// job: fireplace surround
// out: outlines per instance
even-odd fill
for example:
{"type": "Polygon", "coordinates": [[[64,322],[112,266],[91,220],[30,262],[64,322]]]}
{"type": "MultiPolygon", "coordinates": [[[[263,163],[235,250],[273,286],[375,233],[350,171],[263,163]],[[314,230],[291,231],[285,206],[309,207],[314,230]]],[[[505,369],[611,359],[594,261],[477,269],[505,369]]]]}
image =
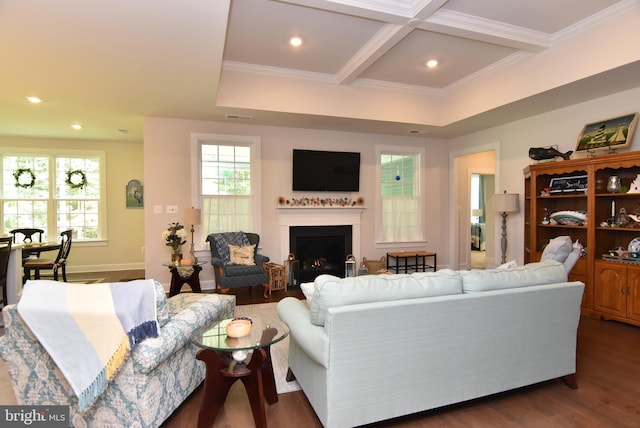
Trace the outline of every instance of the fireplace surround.
{"type": "MultiPolygon", "coordinates": [[[[361,217],[364,207],[279,207],[278,212],[280,228],[280,260],[286,260],[290,252],[290,229],[299,226],[349,226],[351,230],[351,251],[347,251],[349,246],[345,246],[345,253],[341,255],[341,272],[344,276],[344,257],[351,252],[357,259],[361,258],[360,248],[361,226],[361,217]]],[[[298,261],[302,270],[303,261],[298,258],[298,254],[294,253],[298,261]]],[[[302,277],[300,281],[305,281],[302,277]]]]}

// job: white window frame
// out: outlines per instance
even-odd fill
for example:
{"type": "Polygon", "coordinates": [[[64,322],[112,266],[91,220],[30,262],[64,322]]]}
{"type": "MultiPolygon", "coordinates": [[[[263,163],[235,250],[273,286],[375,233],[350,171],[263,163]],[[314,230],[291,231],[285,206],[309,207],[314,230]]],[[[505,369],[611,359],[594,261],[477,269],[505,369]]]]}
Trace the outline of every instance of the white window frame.
{"type": "Polygon", "coordinates": [[[376,181],[375,220],[376,248],[402,249],[417,248],[424,248],[426,244],[425,231],[426,220],[425,215],[425,160],[426,152],[424,148],[413,146],[398,146],[376,145],[376,181]],[[421,227],[419,236],[415,239],[404,241],[385,241],[383,237],[382,208],[381,181],[381,154],[403,155],[418,156],[419,168],[416,169],[420,175],[418,180],[419,192],[419,200],[421,227]]]}
{"type": "MultiPolygon", "coordinates": [[[[203,205],[203,197],[201,187],[201,166],[200,147],[202,143],[210,144],[229,145],[242,145],[251,147],[251,192],[253,199],[253,230],[246,230],[261,235],[261,183],[262,179],[261,174],[261,138],[257,136],[229,135],[225,134],[191,133],[191,140],[191,205],[195,208],[201,208],[203,205]]],[[[194,234],[195,250],[201,250],[205,248],[205,240],[209,232],[205,230],[200,226],[196,226],[194,234]]]]}
{"type": "MultiPolygon", "coordinates": [[[[57,203],[58,199],[55,195],[55,159],[58,157],[65,157],[69,158],[76,157],[80,158],[87,157],[98,157],[100,164],[100,195],[98,203],[99,209],[98,224],[98,237],[94,239],[80,239],[74,235],[74,244],[78,243],[90,246],[92,244],[105,245],[108,238],[107,229],[107,207],[106,174],[106,153],[103,151],[67,149],[27,148],[6,147],[2,147],[0,151],[3,155],[18,156],[42,156],[50,158],[49,171],[49,179],[51,184],[49,190],[47,216],[47,228],[48,236],[44,237],[45,240],[52,242],[60,240],[57,231],[57,203]]],[[[0,204],[0,219],[4,219],[3,204],[0,204]]],[[[10,232],[4,229],[4,220],[0,226],[0,228],[4,234],[10,232]]],[[[13,199],[3,197],[2,200],[9,199],[13,199]]],[[[0,185],[2,179],[0,175],[0,185]]]]}

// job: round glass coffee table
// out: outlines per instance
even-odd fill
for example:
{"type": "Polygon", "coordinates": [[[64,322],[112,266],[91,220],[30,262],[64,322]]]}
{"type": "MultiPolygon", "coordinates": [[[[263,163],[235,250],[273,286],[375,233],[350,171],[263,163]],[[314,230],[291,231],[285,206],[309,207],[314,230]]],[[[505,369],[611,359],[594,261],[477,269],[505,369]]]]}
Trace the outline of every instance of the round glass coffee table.
{"type": "Polygon", "coordinates": [[[206,364],[206,374],[203,398],[198,419],[198,428],[210,428],[225,400],[229,390],[236,380],[241,380],[245,386],[255,421],[256,427],[266,427],[265,399],[270,405],[278,401],[269,346],[284,339],[289,333],[287,326],[279,320],[251,317],[252,327],[250,333],[244,337],[234,338],[227,336],[226,325],[234,319],[226,319],[200,331],[192,339],[193,343],[201,348],[195,357],[206,364]]]}

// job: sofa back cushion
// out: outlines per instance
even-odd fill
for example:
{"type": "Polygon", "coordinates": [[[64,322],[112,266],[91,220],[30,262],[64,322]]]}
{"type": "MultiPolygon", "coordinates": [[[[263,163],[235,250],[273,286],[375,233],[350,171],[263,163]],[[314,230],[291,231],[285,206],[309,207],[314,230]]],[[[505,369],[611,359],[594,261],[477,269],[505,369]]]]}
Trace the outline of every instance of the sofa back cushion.
{"type": "Polygon", "coordinates": [[[537,285],[565,282],[567,281],[567,273],[562,263],[552,260],[545,260],[547,261],[538,262],[506,269],[482,270],[460,271],[463,283],[463,293],[471,293],[502,289],[515,288],[537,285]]]}
{"type": "Polygon", "coordinates": [[[310,311],[311,321],[314,325],[323,326],[325,322],[328,308],[363,303],[417,298],[462,293],[462,282],[459,274],[451,270],[444,269],[437,272],[391,275],[369,275],[342,279],[331,275],[319,275],[314,282],[315,289],[310,305],[310,311]]]}

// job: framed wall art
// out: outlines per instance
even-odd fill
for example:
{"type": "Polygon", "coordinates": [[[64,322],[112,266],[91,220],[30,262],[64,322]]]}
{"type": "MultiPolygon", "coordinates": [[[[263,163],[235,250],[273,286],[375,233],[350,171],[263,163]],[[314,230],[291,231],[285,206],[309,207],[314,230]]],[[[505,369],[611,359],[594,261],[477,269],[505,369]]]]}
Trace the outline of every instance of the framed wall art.
{"type": "Polygon", "coordinates": [[[629,146],[634,133],[636,124],[638,120],[638,113],[634,113],[623,116],[609,119],[598,122],[587,124],[579,135],[577,143],[576,152],[589,152],[599,150],[608,150],[612,151],[629,146]]]}
{"type": "Polygon", "coordinates": [[[126,186],[126,208],[144,208],[144,199],[143,187],[140,181],[133,179],[128,182],[126,186]]]}

